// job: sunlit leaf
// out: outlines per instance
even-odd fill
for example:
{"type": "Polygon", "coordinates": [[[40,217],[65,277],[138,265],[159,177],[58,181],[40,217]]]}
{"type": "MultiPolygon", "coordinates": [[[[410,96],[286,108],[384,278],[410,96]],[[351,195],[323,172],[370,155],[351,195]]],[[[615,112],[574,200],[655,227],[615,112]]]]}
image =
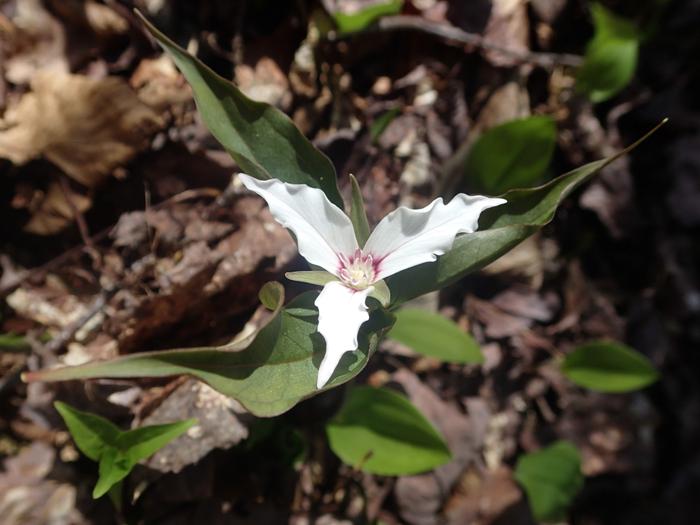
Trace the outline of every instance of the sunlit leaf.
{"type": "Polygon", "coordinates": [[[643,388],[657,381],[659,376],[656,370],[648,359],[641,354],[622,344],[609,341],[597,341],[582,345],[566,356],[561,368],[565,376],[576,384],[596,391],[614,393],[631,391],[643,388]]]}
{"type": "Polygon", "coordinates": [[[396,323],[387,336],[400,342],[421,354],[437,358],[447,362],[458,363],[483,363],[483,356],[477,342],[450,320],[441,315],[423,310],[406,308],[396,312],[396,323]]]}
{"type": "Polygon", "coordinates": [[[537,452],[522,455],[518,460],[515,471],[515,478],[523,487],[526,493],[534,516],[538,521],[551,522],[561,521],[565,518],[568,507],[583,486],[583,476],[581,472],[581,459],[578,451],[571,443],[564,441],[559,441],[537,452]]]}
{"type": "Polygon", "coordinates": [[[595,32],[593,39],[588,43],[584,62],[577,75],[577,89],[588,96],[590,100],[597,103],[608,99],[618,93],[629,83],[633,76],[636,68],[641,34],[633,23],[616,15],[600,4],[594,3],[591,7],[595,32]]]}
{"type": "Polygon", "coordinates": [[[479,221],[479,231],[457,237],[451,250],[432,263],[423,264],[387,278],[393,302],[400,303],[431,291],[440,289],[489,264],[524,240],[553,219],[558,206],[569,194],[603,168],[621,156],[629,152],[656,131],[666,121],[663,121],[638,141],[612,157],[587,164],[536,188],[511,190],[502,196],[509,201],[503,205],[484,211],[479,221]]]}
{"type": "Polygon", "coordinates": [[[345,463],[368,472],[383,475],[402,475],[413,474],[430,470],[450,460],[450,452],[444,440],[438,432],[412,404],[404,396],[386,389],[381,389],[364,386],[353,388],[339,412],[326,426],[330,447],[345,463]]]}
{"type": "Polygon", "coordinates": [[[323,286],[329,282],[339,280],[336,276],[323,270],[312,271],[307,271],[287,272],[285,275],[286,278],[292,281],[315,285],[323,286]]]}
{"type": "Polygon", "coordinates": [[[142,427],[126,431],[122,431],[108,420],[100,416],[78,410],[62,402],[55,402],[55,407],[63,419],[79,450],[89,458],[99,463],[99,479],[93,491],[93,497],[98,498],[106,493],[116,484],[126,477],[137,463],[153,454],[186,431],[197,422],[193,419],[166,424],[142,427]]]}
{"type": "Polygon", "coordinates": [[[400,12],[403,4],[403,0],[364,0],[365,6],[360,8],[353,12],[349,12],[335,11],[330,13],[341,33],[348,33],[362,30],[368,26],[379,17],[383,16],[396,14],[400,12]]]}
{"type": "MultiPolygon", "coordinates": [[[[318,368],[325,351],[324,339],[317,332],[318,313],[313,304],[317,294],[311,291],[298,297],[282,309],[280,305],[267,324],[255,335],[231,346],[179,349],[132,354],[107,361],[28,373],[24,377],[26,381],[54,381],[106,377],[158,377],[185,374],[197,377],[218,391],[241,402],[249,411],[258,416],[273,416],[284,412],[303,399],[319,392],[316,388],[318,368]]],[[[324,390],[337,386],[356,376],[364,367],[375,350],[380,337],[393,321],[393,317],[378,308],[360,330],[358,351],[345,353],[338,368],[324,390]]]]}
{"type": "Polygon", "coordinates": [[[241,169],[250,175],[262,179],[276,178],[286,182],[304,184],[322,189],[331,201],[342,208],[343,202],[337,188],[335,170],[330,160],[312,145],[285,114],[268,104],[251,100],[229,81],[223,78],[168,38],[137,12],[148,30],[173,60],[193,89],[195,101],[205,124],[211,132],[237,162],[241,169]]]}
{"type": "Polygon", "coordinates": [[[553,119],[548,116],[533,116],[505,123],[490,129],[478,138],[472,147],[466,162],[466,175],[469,186],[479,193],[490,195],[499,194],[511,189],[530,187],[542,181],[549,165],[556,142],[556,127],[553,119]]]}

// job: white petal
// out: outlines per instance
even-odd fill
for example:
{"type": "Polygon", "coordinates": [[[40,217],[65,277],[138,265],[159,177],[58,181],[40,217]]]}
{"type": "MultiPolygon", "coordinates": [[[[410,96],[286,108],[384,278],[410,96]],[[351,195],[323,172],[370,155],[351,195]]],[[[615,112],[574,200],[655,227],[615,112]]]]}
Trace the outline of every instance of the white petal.
{"type": "Polygon", "coordinates": [[[479,215],[485,210],[505,203],[505,199],[459,194],[445,205],[440,197],[424,208],[416,210],[401,207],[386,216],[377,226],[368,239],[362,251],[373,255],[375,261],[379,261],[377,279],[381,279],[411,267],[434,260],[450,249],[457,234],[462,232],[471,233],[477,230],[479,215]]]}
{"type": "Polygon", "coordinates": [[[283,226],[293,231],[296,237],[299,253],[310,263],[321,267],[335,275],[339,267],[339,254],[352,255],[358,247],[351,221],[345,213],[327,199],[324,193],[319,189],[300,184],[292,184],[273,179],[263,181],[244,174],[239,174],[240,179],[245,186],[265,199],[274,218],[283,226]]]}
{"type": "Polygon", "coordinates": [[[324,337],[326,344],[326,351],[320,366],[317,382],[317,388],[322,388],[330,379],[342,356],[345,352],[357,350],[358,345],[357,335],[360,327],[369,317],[365,303],[367,295],[374,289],[370,287],[363,290],[354,290],[335,280],[325,285],[315,302],[319,312],[318,332],[324,337]]]}

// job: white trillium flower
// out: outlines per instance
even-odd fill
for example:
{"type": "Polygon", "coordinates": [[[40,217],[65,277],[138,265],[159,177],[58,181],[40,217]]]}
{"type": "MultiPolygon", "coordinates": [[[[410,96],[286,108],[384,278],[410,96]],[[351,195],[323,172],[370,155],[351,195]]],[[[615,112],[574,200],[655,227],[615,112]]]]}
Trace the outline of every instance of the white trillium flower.
{"type": "Polygon", "coordinates": [[[506,203],[504,199],[458,194],[446,205],[440,197],[424,208],[416,210],[400,207],[383,218],[372,232],[363,247],[359,247],[350,218],[326,197],[322,190],[299,184],[289,184],[276,179],[260,180],[241,173],[240,178],[244,185],[267,201],[271,213],[276,221],[293,232],[296,237],[299,253],[311,264],[323,268],[337,279],[325,284],[315,303],[319,311],[318,331],[326,341],[326,351],[319,369],[317,388],[322,388],[331,377],[343,354],[358,349],[358,329],[369,317],[365,300],[373,291],[377,282],[389,276],[420,264],[433,261],[450,249],[457,234],[477,231],[479,215],[485,210],[506,203]]]}

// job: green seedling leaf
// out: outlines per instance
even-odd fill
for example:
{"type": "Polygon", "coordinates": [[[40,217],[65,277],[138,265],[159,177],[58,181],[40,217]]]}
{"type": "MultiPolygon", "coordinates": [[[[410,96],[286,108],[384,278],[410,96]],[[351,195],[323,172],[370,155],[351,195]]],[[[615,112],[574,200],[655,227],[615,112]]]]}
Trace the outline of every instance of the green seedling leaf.
{"type": "Polygon", "coordinates": [[[450,452],[442,436],[404,396],[389,390],[363,386],[352,389],[340,411],[326,426],[330,447],[345,463],[367,472],[383,475],[405,475],[428,471],[450,460],[450,452]]]}
{"type": "Polygon", "coordinates": [[[490,129],[478,138],[470,151],[466,164],[466,173],[468,184],[478,192],[490,195],[500,194],[510,189],[530,187],[542,181],[549,166],[556,142],[556,125],[550,116],[532,116],[508,122],[490,129]]]}
{"type": "Polygon", "coordinates": [[[369,2],[363,2],[367,5],[351,13],[346,13],[338,11],[330,13],[341,33],[349,33],[363,30],[378,18],[383,16],[396,14],[400,12],[403,4],[403,0],[372,0],[369,2]]]}
{"type": "Polygon", "coordinates": [[[110,491],[110,489],[122,481],[131,471],[135,465],[131,464],[124,453],[112,447],[107,447],[99,460],[98,480],[93,490],[93,499],[99,498],[110,491]]]}
{"type": "Polygon", "coordinates": [[[62,402],[55,402],[54,406],[62,417],[78,448],[89,458],[99,463],[99,478],[93,492],[93,498],[99,498],[126,477],[137,463],[153,454],[197,423],[194,419],[167,424],[148,426],[126,431],[122,431],[108,420],[100,416],[78,410],[62,402]]]}
{"type": "Polygon", "coordinates": [[[219,75],[172,41],[149,22],[137,11],[145,26],[175,63],[193,89],[195,101],[204,122],[213,135],[231,155],[243,171],[259,179],[276,178],[289,183],[303,184],[322,189],[330,200],[342,208],[343,202],[337,187],[335,171],[331,161],[310,143],[286,115],[271,105],[249,99],[233,84],[219,75]]]}
{"type": "Polygon", "coordinates": [[[536,188],[510,190],[502,196],[509,202],[503,205],[484,211],[479,221],[479,231],[457,237],[451,250],[433,262],[417,266],[387,278],[387,283],[390,289],[393,303],[401,303],[434,290],[441,289],[468,274],[482,268],[510,250],[552,220],[559,205],[569,194],[603,168],[636,147],[664,124],[665,120],[636,142],[612,157],[589,163],[536,188]]]}
{"type": "Polygon", "coordinates": [[[480,363],[484,361],[479,345],[474,339],[459,328],[455,323],[441,315],[419,309],[407,308],[396,312],[396,323],[387,336],[411,348],[418,353],[452,363],[480,363]]]}
{"type": "Polygon", "coordinates": [[[122,431],[108,420],[97,415],[77,410],[62,402],[57,401],[53,405],[62,417],[78,448],[85,456],[94,461],[99,461],[107,447],[116,445],[117,438],[122,431]]]}
{"type": "Polygon", "coordinates": [[[592,102],[597,103],[607,100],[623,89],[631,80],[636,70],[641,34],[633,23],[616,15],[600,4],[593,3],[591,9],[595,31],[594,37],[587,46],[584,62],[578,73],[576,86],[579,91],[587,95],[592,102]]]}
{"type": "Polygon", "coordinates": [[[549,522],[555,522],[564,520],[568,507],[583,486],[583,476],[581,472],[581,459],[578,451],[571,443],[564,441],[558,441],[548,447],[536,452],[521,456],[517,462],[514,477],[522,486],[526,493],[534,516],[538,521],[549,522]]]}
{"type": "Polygon", "coordinates": [[[561,367],[563,373],[569,380],[578,385],[593,390],[610,393],[619,393],[637,390],[645,387],[657,381],[659,377],[658,373],[648,359],[641,354],[622,344],[609,341],[596,341],[579,346],[571,353],[567,355],[561,367]]]}
{"type": "MultiPolygon", "coordinates": [[[[318,293],[310,292],[298,297],[282,309],[280,303],[268,322],[258,333],[244,340],[221,347],[208,347],[189,349],[180,349],[133,354],[107,361],[24,374],[25,381],[55,381],[107,377],[159,377],[186,374],[199,378],[218,391],[241,402],[249,411],[258,416],[269,417],[283,413],[300,401],[320,392],[316,387],[318,369],[325,350],[323,339],[317,332],[318,313],[313,304],[318,293]]],[[[360,372],[376,349],[379,339],[393,322],[393,316],[377,308],[360,330],[358,351],[346,353],[332,378],[323,390],[335,387],[350,380],[360,372]]]]}
{"type": "Polygon", "coordinates": [[[350,175],[352,193],[351,208],[350,216],[357,240],[360,246],[364,246],[370,234],[370,226],[366,214],[365,207],[360,188],[356,178],[352,175],[350,175]]]}
{"type": "Polygon", "coordinates": [[[381,114],[379,117],[374,120],[369,129],[370,137],[373,144],[376,144],[378,140],[393,120],[401,113],[401,109],[399,107],[395,107],[381,114]]]}

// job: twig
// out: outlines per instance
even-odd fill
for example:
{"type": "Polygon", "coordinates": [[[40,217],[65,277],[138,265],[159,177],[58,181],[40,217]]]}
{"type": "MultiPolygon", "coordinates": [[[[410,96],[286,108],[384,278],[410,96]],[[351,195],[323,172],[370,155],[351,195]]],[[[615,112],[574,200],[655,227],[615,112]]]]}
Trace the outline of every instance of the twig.
{"type": "Polygon", "coordinates": [[[370,30],[388,31],[412,30],[429,34],[464,45],[473,46],[480,49],[497,52],[524,63],[531,63],[547,69],[560,66],[580,67],[584,59],[577,55],[562,53],[535,52],[509,48],[492,41],[486,39],[480,34],[467,32],[459,28],[439,22],[433,22],[417,16],[403,15],[381,17],[370,30]]]}
{"type": "Polygon", "coordinates": [[[90,236],[88,227],[83,214],[79,207],[74,203],[70,187],[67,178],[62,175],[59,178],[60,185],[65,199],[72,214],[77,223],[80,234],[86,249],[92,258],[96,268],[99,267],[101,259],[98,251],[95,247],[93,242],[90,236]]]}
{"type": "Polygon", "coordinates": [[[52,355],[57,353],[67,344],[72,340],[75,335],[88,321],[102,310],[111,296],[115,293],[117,288],[115,286],[113,289],[104,291],[96,298],[86,313],[78,319],[63,329],[57,336],[53,338],[43,346],[42,351],[45,355],[52,355]]]}

